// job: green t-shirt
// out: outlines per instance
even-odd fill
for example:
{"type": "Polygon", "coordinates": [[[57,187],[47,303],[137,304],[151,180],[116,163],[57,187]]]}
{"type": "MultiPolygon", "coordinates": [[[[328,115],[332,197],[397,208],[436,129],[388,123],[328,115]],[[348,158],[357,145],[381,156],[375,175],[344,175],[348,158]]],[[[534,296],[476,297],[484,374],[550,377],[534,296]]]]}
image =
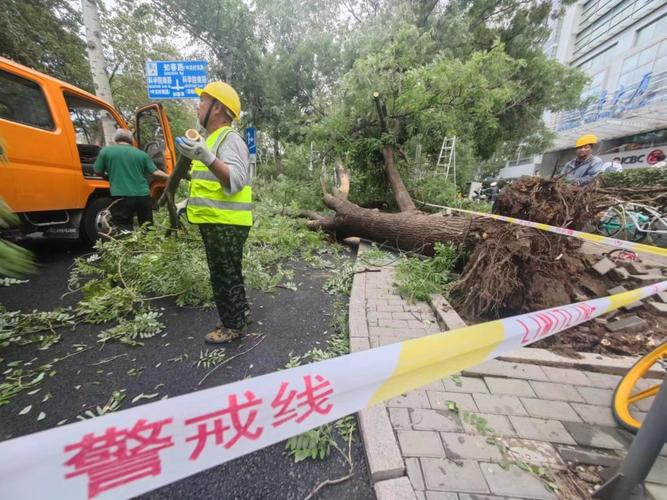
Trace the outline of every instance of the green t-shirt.
{"type": "Polygon", "coordinates": [[[95,173],[107,173],[111,186],[111,196],[147,196],[149,192],[149,185],[145,175],[155,172],[156,167],[148,155],[143,151],[128,144],[116,144],[102,148],[94,166],[95,173]]]}

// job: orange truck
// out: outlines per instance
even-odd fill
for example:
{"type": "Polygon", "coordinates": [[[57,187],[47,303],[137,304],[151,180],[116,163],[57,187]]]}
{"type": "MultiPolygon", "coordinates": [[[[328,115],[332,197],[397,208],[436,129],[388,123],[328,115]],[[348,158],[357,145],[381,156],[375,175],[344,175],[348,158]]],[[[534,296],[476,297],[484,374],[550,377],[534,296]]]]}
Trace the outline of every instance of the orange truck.
{"type": "MultiPolygon", "coordinates": [[[[4,58],[0,57],[0,137],[3,141],[8,161],[0,165],[0,195],[22,222],[21,233],[26,234],[41,232],[45,237],[80,238],[92,242],[96,240],[101,226],[101,213],[111,202],[109,182],[94,172],[93,165],[102,147],[111,143],[116,128],[129,128],[118,112],[105,101],[76,87],[4,58]]],[[[166,113],[160,103],[151,103],[139,109],[135,117],[135,145],[148,153],[158,168],[168,173],[173,170],[175,151],[166,113]]],[[[156,180],[151,183],[151,197],[158,200],[166,182],[156,180]]]]}

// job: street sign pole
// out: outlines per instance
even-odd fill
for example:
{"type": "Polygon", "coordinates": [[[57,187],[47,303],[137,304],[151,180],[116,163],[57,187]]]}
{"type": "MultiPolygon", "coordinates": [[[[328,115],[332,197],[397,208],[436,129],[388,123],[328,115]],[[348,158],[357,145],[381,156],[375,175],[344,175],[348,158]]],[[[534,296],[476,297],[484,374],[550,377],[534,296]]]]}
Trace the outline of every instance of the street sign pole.
{"type": "Polygon", "coordinates": [[[256,127],[247,127],[245,130],[245,138],[248,148],[251,167],[251,178],[254,178],[256,173],[256,161],[257,157],[256,138],[256,127]]]}

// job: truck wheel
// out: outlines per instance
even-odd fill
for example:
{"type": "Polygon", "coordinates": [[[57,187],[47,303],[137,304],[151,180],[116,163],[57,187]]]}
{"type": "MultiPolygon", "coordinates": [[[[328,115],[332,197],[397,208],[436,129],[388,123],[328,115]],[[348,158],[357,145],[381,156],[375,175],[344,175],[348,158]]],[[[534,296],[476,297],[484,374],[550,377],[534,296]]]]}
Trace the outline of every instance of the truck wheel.
{"type": "Polygon", "coordinates": [[[96,242],[102,232],[105,232],[105,225],[103,219],[103,212],[112,202],[112,198],[100,197],[92,200],[88,205],[84,213],[81,228],[81,237],[88,243],[93,244],[96,242]]]}

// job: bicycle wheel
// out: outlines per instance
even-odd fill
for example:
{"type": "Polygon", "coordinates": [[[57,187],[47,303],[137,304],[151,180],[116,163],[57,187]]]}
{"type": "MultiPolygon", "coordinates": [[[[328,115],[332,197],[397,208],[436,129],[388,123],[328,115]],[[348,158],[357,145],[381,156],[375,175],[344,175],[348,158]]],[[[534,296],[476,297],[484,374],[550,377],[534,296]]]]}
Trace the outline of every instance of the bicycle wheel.
{"type": "Polygon", "coordinates": [[[659,391],[661,384],[660,379],[644,379],[644,377],[655,364],[667,358],[667,343],[664,343],[638,360],[620,381],[615,390],[612,402],[612,412],[615,419],[620,426],[629,431],[635,433],[639,430],[641,423],[632,413],[631,406],[655,396],[659,391]],[[647,381],[640,384],[647,386],[642,389],[637,387],[641,380],[647,381]]]}
{"type": "Polygon", "coordinates": [[[610,207],[602,216],[597,225],[597,230],[599,234],[608,237],[615,237],[623,228],[624,217],[620,210],[614,207],[610,207]]]}

